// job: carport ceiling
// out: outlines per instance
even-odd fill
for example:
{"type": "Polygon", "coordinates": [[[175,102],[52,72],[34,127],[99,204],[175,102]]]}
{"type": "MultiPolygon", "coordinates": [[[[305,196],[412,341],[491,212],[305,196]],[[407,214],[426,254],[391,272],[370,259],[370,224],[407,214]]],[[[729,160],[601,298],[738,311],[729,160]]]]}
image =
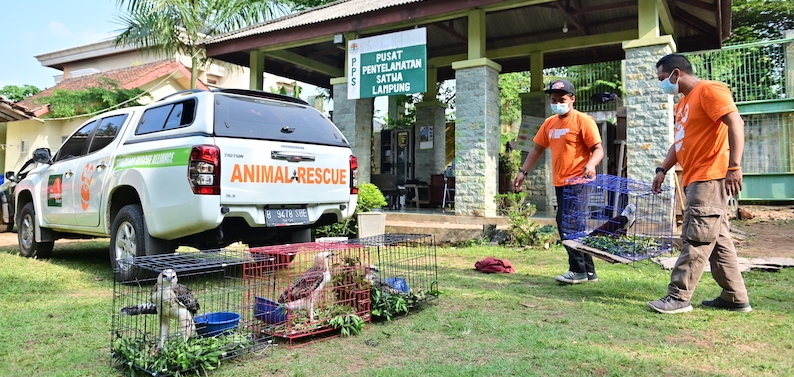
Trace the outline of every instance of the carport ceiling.
{"type": "MultiPolygon", "coordinates": [[[[454,78],[450,62],[467,59],[468,10],[479,8],[486,10],[486,44],[489,58],[502,65],[502,73],[530,70],[529,56],[517,52],[544,49],[544,67],[555,67],[624,59],[621,42],[636,39],[638,24],[638,1],[606,0],[515,0],[511,1],[477,0],[344,0],[209,39],[205,44],[209,57],[249,67],[249,51],[256,50],[265,52],[265,71],[274,74],[328,88],[330,78],[344,76],[345,49],[332,43],[334,34],[351,32],[363,37],[427,26],[427,57],[438,69],[438,80],[454,78]]],[[[662,32],[674,36],[679,52],[719,48],[730,32],[731,0],[656,0],[659,4],[662,32]]]]}

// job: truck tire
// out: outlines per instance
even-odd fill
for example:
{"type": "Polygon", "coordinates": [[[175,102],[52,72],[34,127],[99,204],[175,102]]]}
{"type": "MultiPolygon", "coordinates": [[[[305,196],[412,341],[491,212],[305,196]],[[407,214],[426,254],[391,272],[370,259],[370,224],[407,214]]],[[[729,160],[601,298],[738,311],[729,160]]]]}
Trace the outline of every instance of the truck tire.
{"type": "Polygon", "coordinates": [[[51,256],[54,246],[54,241],[38,242],[35,239],[35,211],[33,203],[27,203],[20,212],[18,218],[19,224],[17,225],[18,231],[18,241],[20,250],[20,254],[26,257],[48,258],[51,256]]]}
{"type": "Polygon", "coordinates": [[[122,263],[118,261],[136,257],[165,253],[174,251],[170,242],[149,237],[145,224],[143,211],[140,204],[130,204],[123,207],[114,218],[111,229],[110,252],[111,263],[115,274],[116,281],[131,281],[137,279],[145,279],[155,276],[156,272],[126,263],[122,263]]]}

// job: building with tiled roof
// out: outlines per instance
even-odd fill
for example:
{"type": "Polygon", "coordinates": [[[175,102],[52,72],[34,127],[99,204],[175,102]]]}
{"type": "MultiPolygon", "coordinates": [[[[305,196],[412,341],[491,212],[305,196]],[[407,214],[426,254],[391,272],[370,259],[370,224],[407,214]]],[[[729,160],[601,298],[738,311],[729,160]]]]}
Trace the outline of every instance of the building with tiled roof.
{"type": "MultiPolygon", "coordinates": [[[[63,79],[54,86],[46,89],[35,95],[18,102],[17,105],[23,107],[38,117],[46,115],[49,111],[47,104],[42,102],[56,90],[70,90],[75,91],[91,87],[97,87],[102,85],[102,79],[110,79],[116,82],[123,89],[130,89],[139,88],[150,94],[151,98],[159,98],[175,89],[179,90],[190,88],[190,69],[179,62],[171,60],[162,60],[130,67],[114,69],[103,72],[63,79]],[[164,92],[160,96],[157,92],[164,92]]],[[[207,85],[198,79],[197,87],[201,89],[208,89],[207,85]]]]}
{"type": "MultiPolygon", "coordinates": [[[[54,85],[35,95],[13,104],[0,105],[4,109],[14,109],[17,116],[0,118],[0,142],[5,137],[3,144],[5,155],[0,154],[0,162],[6,171],[19,169],[34,148],[45,147],[56,151],[63,141],[89,117],[79,116],[68,119],[58,119],[48,118],[49,108],[44,99],[58,89],[77,90],[100,86],[103,78],[115,80],[123,90],[137,88],[149,93],[149,97],[140,102],[151,101],[190,87],[190,58],[173,57],[132,48],[116,47],[110,40],[48,53],[36,56],[43,66],[58,69],[64,73],[54,77],[54,85]]],[[[207,89],[211,87],[248,88],[248,68],[212,64],[205,70],[198,71],[197,88],[207,89]]]]}

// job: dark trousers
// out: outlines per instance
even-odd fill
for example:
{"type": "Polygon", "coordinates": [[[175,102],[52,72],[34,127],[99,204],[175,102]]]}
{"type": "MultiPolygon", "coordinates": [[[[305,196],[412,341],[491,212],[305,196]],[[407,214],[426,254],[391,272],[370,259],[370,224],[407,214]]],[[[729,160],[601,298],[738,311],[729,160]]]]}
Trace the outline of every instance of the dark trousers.
{"type": "MultiPolygon", "coordinates": [[[[563,240],[571,239],[570,234],[580,232],[585,229],[584,219],[581,215],[584,213],[587,206],[587,199],[582,193],[584,186],[580,185],[571,185],[555,187],[558,206],[556,220],[560,238],[563,240]],[[568,196],[563,195],[566,188],[568,196]]],[[[589,273],[595,273],[595,268],[593,258],[590,254],[584,253],[565,246],[568,254],[569,270],[576,273],[588,272],[589,273]]]]}

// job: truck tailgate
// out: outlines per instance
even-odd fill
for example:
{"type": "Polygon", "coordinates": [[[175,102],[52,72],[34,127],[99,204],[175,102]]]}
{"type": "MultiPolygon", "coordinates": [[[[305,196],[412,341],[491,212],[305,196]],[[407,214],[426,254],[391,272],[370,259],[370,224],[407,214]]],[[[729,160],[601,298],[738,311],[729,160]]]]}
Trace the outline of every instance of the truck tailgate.
{"type": "Polygon", "coordinates": [[[347,203],[350,197],[350,185],[349,148],[333,146],[298,144],[280,141],[254,140],[217,137],[216,143],[220,149],[221,159],[221,203],[225,205],[248,205],[260,203],[274,205],[307,205],[327,203],[347,203]]]}

